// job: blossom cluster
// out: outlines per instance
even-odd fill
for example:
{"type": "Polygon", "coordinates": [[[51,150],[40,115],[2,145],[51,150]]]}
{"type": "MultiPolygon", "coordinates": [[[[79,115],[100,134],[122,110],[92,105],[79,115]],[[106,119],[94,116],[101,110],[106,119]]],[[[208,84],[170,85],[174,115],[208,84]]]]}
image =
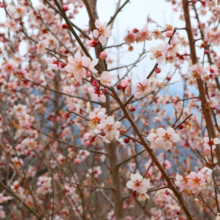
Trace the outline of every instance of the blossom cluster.
{"type": "Polygon", "coordinates": [[[151,56],[151,60],[152,60],[156,59],[158,64],[162,64],[164,61],[169,63],[173,63],[174,61],[177,57],[179,49],[179,41],[178,36],[174,35],[169,43],[159,44],[159,45],[155,47],[151,47],[150,51],[152,55],[151,56]]]}
{"type": "Polygon", "coordinates": [[[147,196],[147,191],[150,187],[150,184],[149,179],[143,178],[140,174],[136,173],[137,174],[131,174],[131,180],[128,181],[126,185],[127,188],[131,189],[135,192],[139,193],[139,195],[138,200],[141,201],[145,201],[145,200],[150,198],[148,194],[147,196]]]}
{"type": "Polygon", "coordinates": [[[148,26],[146,25],[140,30],[139,30],[136,28],[135,28],[130,32],[129,30],[128,33],[124,38],[124,42],[125,41],[127,45],[132,46],[130,45],[135,42],[139,43],[137,42],[142,42],[148,40],[148,41],[152,40],[152,33],[149,29],[148,31],[148,26]]]}
{"type": "Polygon", "coordinates": [[[177,174],[175,184],[179,187],[181,191],[191,192],[193,194],[197,194],[202,191],[206,190],[207,186],[210,184],[212,177],[212,170],[206,167],[203,167],[198,173],[194,172],[190,172],[190,174],[186,176],[178,175],[177,174]]]}
{"type": "Polygon", "coordinates": [[[197,79],[201,79],[201,78],[205,80],[207,82],[211,80],[214,80],[215,77],[219,77],[220,76],[220,72],[218,68],[215,64],[208,66],[205,68],[200,64],[198,63],[193,65],[192,65],[189,70],[190,73],[193,78],[197,79]]]}
{"type": "MultiPolygon", "coordinates": [[[[219,173],[219,159],[218,150],[220,142],[219,126],[220,114],[220,96],[218,78],[220,74],[219,39],[219,30],[220,8],[216,0],[189,1],[189,9],[201,15],[206,22],[199,21],[193,23],[192,32],[194,36],[198,63],[192,65],[188,47],[189,43],[186,39],[185,28],[175,28],[168,24],[162,26],[148,16],[146,25],[140,30],[135,28],[128,32],[121,43],[117,37],[115,44],[104,47],[112,34],[111,27],[121,9],[105,24],[97,20],[81,30],[74,18],[84,4],[82,0],[46,1],[35,1],[33,6],[31,1],[22,0],[14,1],[5,0],[0,6],[0,14],[6,17],[6,21],[0,23],[0,63],[0,172],[4,178],[0,184],[9,190],[2,190],[0,194],[0,219],[32,219],[33,213],[43,218],[49,217],[55,220],[72,219],[116,219],[131,220],[143,218],[154,220],[179,220],[188,219],[183,204],[190,202],[186,206],[197,220],[217,212],[219,173]],[[128,63],[130,59],[123,59],[120,48],[127,43],[131,52],[135,43],[143,42],[145,46],[150,41],[150,57],[144,56],[147,52],[143,50],[136,62],[128,63]],[[209,112],[212,119],[214,132],[210,135],[207,128],[211,125],[206,120],[196,86],[198,79],[205,81],[199,89],[203,87],[209,112]],[[145,72],[143,78],[134,85],[136,74],[130,74],[144,57],[147,64],[151,59],[157,63],[150,74],[145,72]],[[169,82],[175,73],[184,85],[184,91],[179,94],[179,86],[169,82]],[[161,73],[160,65],[172,63],[166,77],[161,73]],[[135,197],[140,201],[150,200],[146,207],[141,205],[142,212],[137,217],[140,204],[135,197]],[[173,178],[177,187],[175,194],[169,187],[169,180],[174,184],[173,178]],[[92,59],[90,55],[90,49],[95,49],[96,58],[92,59]],[[158,44],[154,44],[153,40],[168,40],[158,44]],[[96,212],[101,204],[104,208],[102,212],[96,212]],[[117,64],[112,69],[110,65],[117,59],[117,64]],[[197,167],[203,167],[206,163],[208,167],[198,171],[197,167]],[[78,38],[74,37],[71,28],[76,31],[78,38]],[[192,212],[191,203],[195,207],[197,212],[192,212]],[[160,90],[166,87],[171,90],[165,92],[160,90]],[[123,213],[123,218],[117,213],[117,209],[123,213]],[[189,60],[189,72],[186,67],[189,60]],[[118,58],[114,56],[116,49],[118,58]],[[207,189],[206,194],[202,192],[207,189]]],[[[166,0],[171,3],[174,12],[180,12],[180,19],[185,19],[181,9],[182,5],[180,0],[174,1],[166,0]]],[[[96,17],[94,7],[90,5],[92,14],[96,17]]],[[[135,52],[129,55],[135,56],[135,52]]]]}
{"type": "Polygon", "coordinates": [[[103,46],[105,45],[107,40],[106,39],[107,37],[111,37],[112,34],[110,29],[107,28],[107,24],[106,22],[102,23],[98,20],[96,18],[95,24],[96,28],[97,29],[93,30],[93,34],[94,38],[98,39],[99,41],[102,45],[103,46]]]}
{"type": "Polygon", "coordinates": [[[179,134],[172,128],[170,127],[166,129],[166,130],[162,128],[158,128],[157,130],[152,129],[150,134],[148,135],[147,140],[150,141],[151,145],[151,148],[155,150],[161,149],[168,150],[172,149],[173,145],[175,145],[180,139],[179,134]]]}
{"type": "Polygon", "coordinates": [[[94,130],[94,135],[93,135],[90,133],[86,133],[84,136],[85,142],[87,146],[89,146],[94,143],[96,144],[101,143],[102,143],[103,140],[105,143],[109,143],[114,140],[118,140],[120,133],[118,129],[121,127],[121,122],[117,121],[116,123],[114,117],[110,116],[107,116],[105,108],[95,108],[90,114],[89,116],[90,118],[89,126],[94,130]]]}
{"type": "Polygon", "coordinates": [[[153,78],[150,78],[152,79],[144,79],[142,83],[138,82],[134,87],[135,92],[134,95],[135,98],[140,98],[146,95],[148,95],[153,92],[157,91],[160,87],[161,87],[165,88],[164,87],[163,81],[161,84],[157,79],[153,78]]]}
{"type": "Polygon", "coordinates": [[[65,68],[65,69],[68,73],[67,76],[72,79],[73,78],[76,80],[81,82],[83,78],[87,78],[87,71],[91,71],[93,73],[97,73],[97,71],[95,68],[96,64],[98,63],[98,59],[94,59],[92,62],[89,57],[85,56],[81,56],[80,51],[77,51],[73,59],[72,55],[68,57],[68,63],[65,68]]]}

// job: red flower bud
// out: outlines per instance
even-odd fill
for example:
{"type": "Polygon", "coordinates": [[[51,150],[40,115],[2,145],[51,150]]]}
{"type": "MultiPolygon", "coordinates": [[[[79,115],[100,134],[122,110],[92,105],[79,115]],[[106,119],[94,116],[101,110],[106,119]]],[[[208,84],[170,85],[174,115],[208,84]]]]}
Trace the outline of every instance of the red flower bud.
{"type": "Polygon", "coordinates": [[[107,57],[108,56],[107,52],[104,51],[100,53],[100,59],[105,60],[107,57]]]}
{"type": "Polygon", "coordinates": [[[133,112],[137,109],[135,107],[131,107],[130,110],[132,112],[133,112]]]}
{"type": "Polygon", "coordinates": [[[63,5],[62,9],[63,11],[67,11],[69,9],[68,5],[63,5]]]}
{"type": "Polygon", "coordinates": [[[96,47],[96,46],[98,43],[98,41],[96,41],[93,39],[89,41],[91,42],[89,43],[91,47],[96,47]]]}
{"type": "Polygon", "coordinates": [[[132,194],[132,196],[134,199],[137,195],[136,191],[135,190],[132,194]]]}
{"type": "Polygon", "coordinates": [[[180,130],[184,128],[183,124],[180,124],[182,125],[178,125],[180,126],[178,127],[180,130]]]}
{"type": "Polygon", "coordinates": [[[68,29],[68,25],[66,24],[62,24],[62,28],[64,29],[68,29]]]}
{"type": "Polygon", "coordinates": [[[64,114],[65,119],[68,119],[70,114],[69,112],[68,112],[64,114]]]}
{"type": "Polygon", "coordinates": [[[145,176],[145,178],[150,178],[150,174],[148,173],[146,173],[145,176]]]}
{"type": "Polygon", "coordinates": [[[169,38],[171,38],[173,36],[173,32],[171,31],[167,31],[166,33],[166,37],[169,38]]]}
{"type": "Polygon", "coordinates": [[[93,86],[96,87],[99,85],[98,82],[99,81],[93,80],[92,83],[93,86]]]}
{"type": "Polygon", "coordinates": [[[133,28],[132,31],[134,33],[136,33],[140,31],[136,28],[133,28]]]}
{"type": "Polygon", "coordinates": [[[125,138],[127,139],[124,139],[124,143],[129,143],[130,139],[129,138],[125,138]]]}
{"type": "Polygon", "coordinates": [[[116,86],[118,90],[121,90],[121,85],[119,84],[116,86]]]}
{"type": "Polygon", "coordinates": [[[160,68],[156,68],[155,71],[157,74],[161,72],[161,69],[160,68]]]}

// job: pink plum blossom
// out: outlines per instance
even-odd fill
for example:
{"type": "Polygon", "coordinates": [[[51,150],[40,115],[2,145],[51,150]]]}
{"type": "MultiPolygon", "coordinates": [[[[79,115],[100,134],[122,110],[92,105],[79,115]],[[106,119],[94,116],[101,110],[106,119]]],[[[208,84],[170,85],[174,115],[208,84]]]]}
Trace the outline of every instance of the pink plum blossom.
{"type": "Polygon", "coordinates": [[[4,72],[8,74],[12,74],[14,71],[15,66],[11,63],[7,63],[3,65],[3,68],[4,72]]]}
{"type": "Polygon", "coordinates": [[[78,156],[81,160],[85,160],[90,154],[90,152],[86,150],[80,150],[78,156]]]}
{"type": "Polygon", "coordinates": [[[89,125],[90,127],[94,129],[95,128],[99,125],[97,124],[103,123],[105,122],[105,118],[108,116],[104,113],[106,113],[106,109],[104,108],[95,108],[89,115],[90,120],[89,125]]]}
{"type": "Polygon", "coordinates": [[[188,178],[185,177],[181,175],[176,175],[176,179],[175,183],[180,189],[181,190],[179,191],[188,190],[188,178]]]}
{"type": "Polygon", "coordinates": [[[106,102],[106,98],[104,94],[102,93],[102,89],[99,87],[89,87],[88,90],[92,95],[92,100],[95,101],[99,101],[99,98],[101,102],[106,102]]]}
{"type": "Polygon", "coordinates": [[[133,43],[134,43],[136,39],[137,35],[136,34],[132,32],[128,32],[128,33],[124,38],[125,43],[130,46],[132,42],[133,43]]]}
{"type": "Polygon", "coordinates": [[[11,5],[7,8],[7,9],[12,17],[15,19],[20,19],[18,18],[22,17],[26,15],[26,8],[22,6],[19,4],[15,5],[17,6],[11,5]]]}
{"type": "Polygon", "coordinates": [[[118,130],[121,126],[121,122],[117,121],[118,122],[115,122],[114,117],[110,116],[106,119],[105,123],[102,123],[98,125],[98,128],[104,132],[105,133],[105,137],[110,141],[113,141],[115,139],[117,140],[119,136],[120,132],[118,130]]]}
{"type": "Polygon", "coordinates": [[[148,41],[152,40],[151,32],[152,33],[149,29],[148,31],[148,28],[146,24],[143,29],[137,33],[137,39],[138,37],[141,41],[145,41],[148,40],[148,41]]]}
{"type": "Polygon", "coordinates": [[[203,65],[197,63],[197,64],[191,66],[189,71],[192,76],[193,77],[197,79],[201,78],[205,73],[205,69],[201,66],[203,65]]]}
{"type": "Polygon", "coordinates": [[[100,21],[96,19],[95,24],[95,25],[97,29],[93,30],[93,34],[94,38],[98,38],[98,39],[103,46],[106,44],[106,37],[111,37],[112,34],[110,29],[107,28],[107,24],[106,22],[102,23],[100,23],[100,21]]]}
{"type": "Polygon", "coordinates": [[[86,78],[86,69],[84,68],[88,68],[90,71],[97,72],[94,68],[95,65],[97,64],[98,60],[96,59],[92,61],[87,57],[85,56],[81,56],[80,51],[77,51],[74,57],[74,58],[71,56],[68,57],[68,63],[66,67],[66,71],[70,73],[70,74],[74,74],[74,76],[77,81],[81,81],[83,79],[81,78],[86,78]]]}
{"type": "Polygon", "coordinates": [[[204,174],[199,172],[200,173],[192,172],[191,172],[188,178],[189,178],[188,183],[189,186],[191,191],[193,192],[191,193],[198,193],[198,192],[203,190],[205,183],[206,185],[205,178],[204,174]]]}
{"type": "Polygon", "coordinates": [[[99,79],[101,83],[107,86],[111,86],[112,85],[111,82],[112,81],[116,78],[116,75],[111,75],[109,72],[105,71],[101,74],[101,77],[99,79]]]}

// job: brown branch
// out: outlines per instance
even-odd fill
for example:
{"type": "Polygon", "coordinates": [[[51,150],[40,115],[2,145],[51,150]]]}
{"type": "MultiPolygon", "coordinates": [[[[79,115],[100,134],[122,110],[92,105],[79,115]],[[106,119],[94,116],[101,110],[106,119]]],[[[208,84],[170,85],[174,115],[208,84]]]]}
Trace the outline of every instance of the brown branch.
{"type": "Polygon", "coordinates": [[[60,143],[62,143],[69,146],[74,148],[79,149],[85,150],[93,153],[102,154],[106,156],[107,156],[109,155],[103,152],[92,150],[87,148],[87,149],[84,148],[79,146],[73,145],[69,143],[66,142],[54,137],[49,135],[44,132],[43,132],[40,130],[32,126],[32,128],[43,134],[49,138],[50,138],[60,143]]]}
{"type": "MultiPolygon", "coordinates": [[[[207,127],[210,133],[211,138],[215,139],[215,131],[212,119],[211,113],[209,108],[207,108],[207,101],[205,92],[204,87],[204,83],[202,79],[200,78],[198,79],[196,79],[199,92],[199,96],[201,101],[202,110],[205,116],[206,120],[207,127]]],[[[187,23],[186,29],[188,37],[192,63],[195,64],[197,63],[197,58],[195,46],[195,43],[192,31],[190,15],[189,10],[188,0],[182,0],[184,14],[185,20],[186,25],[187,23]]],[[[220,146],[217,146],[216,149],[216,154],[218,161],[219,166],[220,164],[220,146]]]]}
{"type": "Polygon", "coordinates": [[[182,197],[178,190],[176,188],[174,184],[170,179],[168,175],[161,164],[160,163],[156,156],[154,152],[147,143],[145,139],[142,135],[140,131],[135,123],[124,105],[120,99],[117,95],[117,94],[113,87],[111,88],[113,95],[114,95],[116,100],[120,106],[134,130],[135,132],[139,138],[142,144],[149,154],[152,160],[158,168],[167,182],[168,186],[167,187],[171,189],[174,193],[179,202],[180,205],[183,209],[185,213],[189,220],[193,220],[193,219],[187,207],[186,206],[182,197]]]}
{"type": "Polygon", "coordinates": [[[62,95],[63,95],[74,98],[80,99],[86,101],[88,101],[92,103],[100,104],[102,103],[96,102],[91,100],[76,96],[67,94],[56,90],[50,88],[42,85],[31,80],[24,77],[22,78],[26,81],[28,81],[47,90],[54,91],[52,92],[58,93],[62,95]]]}

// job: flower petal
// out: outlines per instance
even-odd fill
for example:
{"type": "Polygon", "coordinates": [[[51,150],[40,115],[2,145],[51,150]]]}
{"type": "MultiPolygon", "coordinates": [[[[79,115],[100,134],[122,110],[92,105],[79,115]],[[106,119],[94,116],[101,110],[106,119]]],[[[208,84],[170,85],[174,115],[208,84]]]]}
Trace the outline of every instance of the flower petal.
{"type": "Polygon", "coordinates": [[[119,129],[121,126],[121,122],[117,121],[113,126],[114,129],[119,129]]]}

